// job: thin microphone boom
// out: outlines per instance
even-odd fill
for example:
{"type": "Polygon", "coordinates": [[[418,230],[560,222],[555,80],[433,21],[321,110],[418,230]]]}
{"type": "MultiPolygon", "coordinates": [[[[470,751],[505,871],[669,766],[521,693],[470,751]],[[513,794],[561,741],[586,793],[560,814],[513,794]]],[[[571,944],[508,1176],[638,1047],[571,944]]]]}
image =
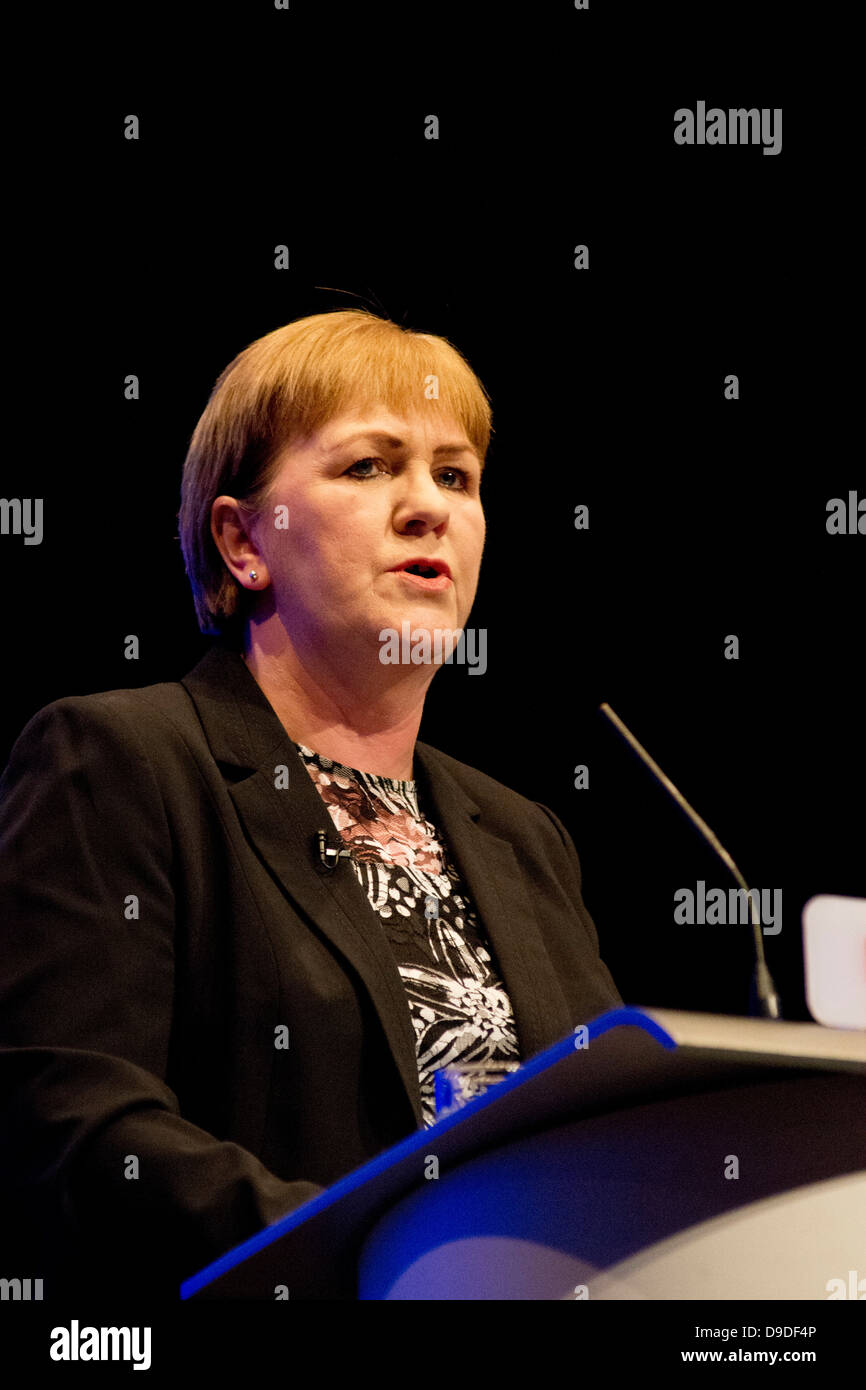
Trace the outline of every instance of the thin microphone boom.
{"type": "Polygon", "coordinates": [[[735,878],[749,901],[756,957],[755,980],[756,993],[764,1018],[781,1019],[781,1005],[779,996],[766,963],[759,916],[752,894],[731,856],[723,847],[716,836],[607,703],[601,703],[600,709],[626,740],[665,789],[688,816],[707,842],[719,856],[735,878]]]}

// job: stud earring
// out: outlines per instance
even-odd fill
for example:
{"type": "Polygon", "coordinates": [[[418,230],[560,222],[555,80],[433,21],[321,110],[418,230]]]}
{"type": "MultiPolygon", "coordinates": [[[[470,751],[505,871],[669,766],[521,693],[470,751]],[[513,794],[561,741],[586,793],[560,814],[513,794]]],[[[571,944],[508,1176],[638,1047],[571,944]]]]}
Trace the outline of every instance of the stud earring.
{"type": "Polygon", "coordinates": [[[257,573],[254,569],[249,572],[249,578],[254,581],[257,580],[257,573]]]}

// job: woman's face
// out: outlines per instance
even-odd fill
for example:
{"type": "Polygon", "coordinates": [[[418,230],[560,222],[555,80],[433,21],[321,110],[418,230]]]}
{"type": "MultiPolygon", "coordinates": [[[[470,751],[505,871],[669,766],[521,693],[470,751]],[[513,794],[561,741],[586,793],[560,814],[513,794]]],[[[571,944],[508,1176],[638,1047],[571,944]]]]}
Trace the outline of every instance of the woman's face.
{"type": "Polygon", "coordinates": [[[480,463],[461,427],[435,407],[404,418],[379,408],[350,411],[335,417],[303,443],[286,449],[272,488],[268,508],[254,530],[272,586],[270,597],[296,649],[327,647],[348,659],[382,647],[380,632],[388,627],[400,634],[406,620],[413,630],[457,630],[464,626],[476,594],[486,524],[480,498],[480,463]],[[451,574],[442,587],[426,588],[393,568],[415,557],[444,562],[451,574]],[[288,529],[274,526],[275,507],[288,508],[288,529]]]}

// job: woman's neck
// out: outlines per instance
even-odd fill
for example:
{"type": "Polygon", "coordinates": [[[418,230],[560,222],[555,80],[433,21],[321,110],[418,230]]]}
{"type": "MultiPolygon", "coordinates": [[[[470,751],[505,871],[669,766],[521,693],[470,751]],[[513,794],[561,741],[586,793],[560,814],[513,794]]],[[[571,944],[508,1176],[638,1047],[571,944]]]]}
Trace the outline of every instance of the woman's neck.
{"type": "Polygon", "coordinates": [[[245,644],[241,656],[292,740],[358,771],[401,780],[414,780],[413,755],[423,710],[423,698],[433,670],[411,672],[426,677],[422,686],[419,680],[388,683],[384,680],[360,688],[358,681],[337,680],[321,666],[315,671],[295,660],[278,659],[245,644]]]}

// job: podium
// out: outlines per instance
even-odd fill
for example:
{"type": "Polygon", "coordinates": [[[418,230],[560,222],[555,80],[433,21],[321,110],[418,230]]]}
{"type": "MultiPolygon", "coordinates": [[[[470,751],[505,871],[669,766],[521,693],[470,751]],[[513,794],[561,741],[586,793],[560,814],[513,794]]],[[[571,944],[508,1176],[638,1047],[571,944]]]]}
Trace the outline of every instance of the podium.
{"type": "Polygon", "coordinates": [[[642,1008],[609,1011],[533,1058],[467,1106],[403,1140],[184,1282],[181,1298],[210,1299],[292,1299],[818,1299],[853,1297],[866,1293],[866,1033],[805,1024],[642,1008]]]}

